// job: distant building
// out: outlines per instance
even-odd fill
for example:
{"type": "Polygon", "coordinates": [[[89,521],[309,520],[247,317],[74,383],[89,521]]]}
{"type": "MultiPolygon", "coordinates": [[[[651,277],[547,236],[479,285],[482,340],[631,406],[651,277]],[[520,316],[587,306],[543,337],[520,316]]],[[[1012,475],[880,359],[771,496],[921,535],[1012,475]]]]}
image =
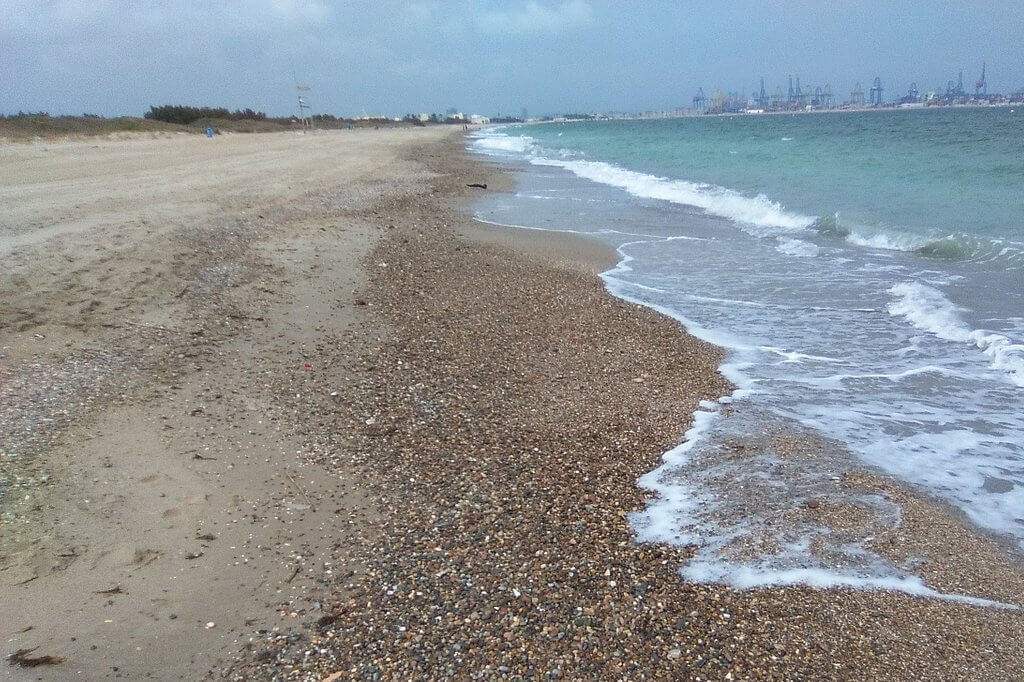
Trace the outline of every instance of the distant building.
{"type": "Polygon", "coordinates": [[[488,124],[491,120],[489,117],[477,114],[471,114],[468,118],[469,122],[475,125],[488,124]]]}

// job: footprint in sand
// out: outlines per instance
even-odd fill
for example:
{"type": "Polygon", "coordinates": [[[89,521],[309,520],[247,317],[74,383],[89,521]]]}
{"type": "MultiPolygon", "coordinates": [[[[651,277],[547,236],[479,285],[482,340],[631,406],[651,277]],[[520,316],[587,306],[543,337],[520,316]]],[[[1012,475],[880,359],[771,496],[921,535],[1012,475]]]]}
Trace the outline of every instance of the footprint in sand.
{"type": "Polygon", "coordinates": [[[139,566],[145,566],[150,564],[160,557],[160,552],[152,549],[140,549],[135,552],[133,564],[139,566]]]}
{"type": "Polygon", "coordinates": [[[93,570],[100,569],[111,569],[126,566],[142,567],[147,566],[158,559],[161,553],[157,550],[146,548],[139,548],[130,543],[119,543],[99,553],[92,566],[93,570]]]}

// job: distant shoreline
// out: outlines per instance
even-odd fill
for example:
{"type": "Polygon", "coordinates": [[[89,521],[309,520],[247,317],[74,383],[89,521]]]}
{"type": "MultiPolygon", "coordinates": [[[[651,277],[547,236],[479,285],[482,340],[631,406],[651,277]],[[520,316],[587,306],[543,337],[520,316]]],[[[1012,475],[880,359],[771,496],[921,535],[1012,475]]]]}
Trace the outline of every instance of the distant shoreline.
{"type": "Polygon", "coordinates": [[[516,123],[491,124],[483,127],[496,127],[506,125],[530,125],[618,121],[694,119],[705,118],[773,116],[865,113],[875,113],[928,110],[1009,108],[1024,107],[1024,102],[1015,102],[1011,103],[987,104],[969,104],[902,107],[869,107],[854,109],[823,109],[788,111],[774,111],[672,114],[653,116],[644,115],[584,118],[558,118],[547,120],[532,120],[516,123]]]}

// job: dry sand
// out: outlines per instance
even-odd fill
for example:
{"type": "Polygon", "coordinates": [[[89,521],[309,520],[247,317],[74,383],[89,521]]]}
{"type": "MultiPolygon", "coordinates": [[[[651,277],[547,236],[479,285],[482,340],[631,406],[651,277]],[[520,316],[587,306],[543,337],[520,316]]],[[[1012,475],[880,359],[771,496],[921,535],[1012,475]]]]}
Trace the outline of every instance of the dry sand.
{"type": "Polygon", "coordinates": [[[354,570],[344,546],[363,531],[366,506],[338,468],[329,472],[305,466],[303,396],[287,407],[280,400],[304,374],[328,361],[314,343],[362,324],[352,293],[364,283],[361,262],[381,228],[366,212],[390,197],[423,190],[427,177],[421,168],[399,158],[411,141],[436,139],[443,130],[399,131],[145,139],[0,146],[0,301],[0,489],[4,512],[0,544],[0,622],[4,656],[21,649],[65,659],[61,665],[23,669],[2,664],[0,679],[98,679],[104,677],[194,679],[235,653],[251,632],[318,617],[319,581],[354,570]]]}
{"type": "MultiPolygon", "coordinates": [[[[468,182],[486,181],[491,192],[512,188],[514,179],[465,158],[459,140],[432,129],[389,131],[0,147],[0,171],[2,294],[11,303],[0,312],[0,462],[6,506],[0,546],[0,615],[5,655],[21,649],[65,659],[55,666],[2,668],[16,679],[197,678],[262,679],[1021,679],[1024,641],[1022,614],[888,593],[803,589],[738,590],[683,583],[676,572],[690,550],[633,543],[626,515],[645,503],[635,483],[684,432],[697,401],[728,390],[716,369],[720,353],[653,312],[611,299],[594,276],[614,258],[604,247],[565,236],[476,225],[464,212],[468,182]]],[[[902,506],[905,520],[878,550],[908,560],[935,586],[1020,604],[1024,577],[1008,555],[943,509],[885,479],[851,468],[841,485],[879,491],[902,506]]],[[[793,459],[819,457],[835,446],[783,427],[764,436],[793,459]]],[[[813,512],[844,527],[856,516],[823,501],[813,512]]]]}

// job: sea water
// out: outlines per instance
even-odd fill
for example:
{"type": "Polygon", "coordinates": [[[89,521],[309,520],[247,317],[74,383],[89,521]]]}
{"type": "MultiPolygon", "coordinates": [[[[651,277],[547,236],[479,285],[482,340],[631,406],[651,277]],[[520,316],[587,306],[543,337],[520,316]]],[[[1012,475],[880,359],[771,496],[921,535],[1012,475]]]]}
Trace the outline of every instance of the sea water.
{"type": "MultiPolygon", "coordinates": [[[[665,455],[665,464],[639,481],[658,497],[632,520],[639,540],[696,545],[700,550],[683,572],[688,578],[745,585],[796,583],[880,587],[930,593],[908,567],[891,566],[855,538],[837,536],[825,527],[777,531],[772,520],[821,493],[843,494],[830,467],[793,469],[769,446],[732,466],[712,453],[737,436],[756,442],[779,419],[837,442],[866,464],[959,508],[970,521],[1024,549],[1024,112],[1001,107],[823,114],[699,117],[669,120],[580,122],[492,128],[470,141],[470,149],[520,169],[516,193],[490,195],[476,206],[477,219],[498,224],[590,234],[618,249],[621,261],[602,276],[613,295],[650,306],[680,321],[691,333],[726,349],[722,372],[738,387],[735,394],[703,403],[685,442],[665,455]],[[738,485],[768,501],[740,516],[729,512],[738,485]],[[747,538],[773,532],[772,551],[752,556],[747,538]],[[829,553],[809,551],[831,541],[829,553]]],[[[881,528],[899,526],[899,508],[880,496],[863,496],[850,502],[871,510],[881,528]]]]}

